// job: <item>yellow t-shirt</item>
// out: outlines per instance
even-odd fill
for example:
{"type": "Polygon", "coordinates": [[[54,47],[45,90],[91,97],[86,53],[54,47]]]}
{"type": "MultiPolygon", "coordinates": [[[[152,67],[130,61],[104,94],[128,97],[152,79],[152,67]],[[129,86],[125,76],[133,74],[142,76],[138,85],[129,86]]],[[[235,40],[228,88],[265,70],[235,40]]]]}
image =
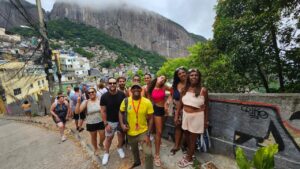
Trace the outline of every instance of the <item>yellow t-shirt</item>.
{"type": "MultiPolygon", "coordinates": [[[[146,98],[142,97],[141,100],[138,112],[138,129],[136,129],[136,124],[137,120],[135,111],[132,105],[132,97],[130,97],[128,98],[127,117],[129,118],[127,118],[129,126],[129,129],[127,134],[131,136],[135,136],[139,134],[143,133],[148,130],[147,119],[147,115],[153,114],[154,110],[153,111],[153,106],[150,100],[146,98]]],[[[120,109],[121,112],[125,112],[125,103],[124,99],[121,104],[120,109]]],[[[134,100],[134,104],[136,111],[138,108],[139,100],[134,100]]]]}

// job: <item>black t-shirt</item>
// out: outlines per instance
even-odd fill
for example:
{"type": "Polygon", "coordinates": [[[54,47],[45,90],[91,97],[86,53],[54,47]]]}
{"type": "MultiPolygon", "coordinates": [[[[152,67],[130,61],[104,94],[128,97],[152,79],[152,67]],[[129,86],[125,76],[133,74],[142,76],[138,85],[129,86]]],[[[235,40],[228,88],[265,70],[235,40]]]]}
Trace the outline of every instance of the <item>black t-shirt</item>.
{"type": "Polygon", "coordinates": [[[101,105],[106,107],[106,111],[107,121],[114,122],[119,122],[119,114],[120,106],[124,98],[126,97],[124,93],[120,91],[116,91],[118,92],[114,95],[113,95],[109,92],[107,92],[101,96],[100,106],[101,105]]]}

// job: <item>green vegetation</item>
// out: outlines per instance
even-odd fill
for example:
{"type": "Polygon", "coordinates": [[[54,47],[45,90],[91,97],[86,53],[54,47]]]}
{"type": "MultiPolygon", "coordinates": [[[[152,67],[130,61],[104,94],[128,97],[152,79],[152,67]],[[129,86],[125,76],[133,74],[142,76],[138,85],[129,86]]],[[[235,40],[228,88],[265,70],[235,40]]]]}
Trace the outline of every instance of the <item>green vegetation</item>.
{"type": "Polygon", "coordinates": [[[105,68],[110,68],[118,66],[117,65],[114,61],[110,60],[108,60],[103,62],[99,65],[105,68]]]}
{"type": "Polygon", "coordinates": [[[94,54],[90,52],[86,51],[82,48],[81,47],[79,48],[74,48],[74,51],[89,59],[93,58],[94,56],[94,54]]]}
{"type": "MultiPolygon", "coordinates": [[[[84,24],[75,23],[66,19],[62,20],[52,20],[47,23],[49,37],[50,39],[65,40],[67,44],[71,45],[74,48],[80,53],[89,58],[94,56],[86,51],[82,50],[82,47],[90,47],[98,45],[102,45],[107,49],[116,53],[120,56],[118,58],[115,62],[116,64],[123,63],[134,63],[138,64],[142,66],[148,66],[152,67],[151,72],[156,72],[162,65],[166,60],[163,56],[161,56],[156,53],[142,50],[136,46],[133,46],[121,40],[112,37],[104,33],[98,29],[84,24]],[[143,63],[144,59],[147,63],[143,63]]],[[[19,28],[15,28],[11,31],[25,36],[30,37],[37,34],[33,30],[29,29],[19,28]]]]}
{"type": "Polygon", "coordinates": [[[275,145],[270,145],[266,147],[262,147],[257,150],[254,156],[252,161],[247,159],[242,148],[238,147],[236,150],[236,161],[240,169],[251,169],[251,167],[258,169],[274,169],[275,165],[274,160],[275,153],[276,155],[278,151],[278,144],[273,144],[275,145]]]}
{"type": "Polygon", "coordinates": [[[291,45],[295,42],[300,40],[300,37],[295,37],[298,14],[297,10],[298,4],[297,0],[286,1],[282,0],[247,0],[243,1],[235,0],[218,1],[216,8],[217,15],[214,25],[214,42],[217,49],[228,57],[233,66],[233,71],[244,77],[250,83],[258,87],[263,86],[266,92],[299,92],[300,74],[299,46],[291,45]],[[296,22],[289,24],[282,23],[282,18],[286,18],[286,22],[291,22],[291,18],[296,22]],[[279,88],[271,88],[274,83],[278,84],[279,88]]]}
{"type": "Polygon", "coordinates": [[[297,1],[295,0],[288,1],[278,0],[271,1],[267,0],[247,0],[243,1],[235,0],[218,1],[216,8],[217,15],[214,25],[214,38],[205,42],[196,44],[189,49],[190,53],[188,57],[183,59],[176,59],[168,60],[162,67],[158,73],[167,74],[170,78],[177,67],[182,66],[189,68],[197,68],[201,71],[204,84],[211,92],[248,92],[254,90],[260,92],[274,93],[279,92],[300,92],[300,47],[294,44],[300,41],[300,36],[294,37],[297,24],[300,30],[298,15],[296,11],[297,1]],[[282,18],[289,19],[295,19],[289,24],[281,23],[282,18]]]}

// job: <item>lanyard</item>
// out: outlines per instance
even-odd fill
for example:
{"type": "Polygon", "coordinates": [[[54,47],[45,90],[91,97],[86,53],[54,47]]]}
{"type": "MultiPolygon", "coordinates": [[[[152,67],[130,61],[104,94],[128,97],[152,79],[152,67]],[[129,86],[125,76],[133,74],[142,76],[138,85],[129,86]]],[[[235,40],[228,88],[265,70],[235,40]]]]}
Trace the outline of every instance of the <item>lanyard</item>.
{"type": "Polygon", "coordinates": [[[139,101],[137,109],[135,109],[135,107],[133,99],[132,100],[132,105],[136,115],[136,128],[138,128],[138,112],[140,107],[141,99],[139,99],[139,101]]]}

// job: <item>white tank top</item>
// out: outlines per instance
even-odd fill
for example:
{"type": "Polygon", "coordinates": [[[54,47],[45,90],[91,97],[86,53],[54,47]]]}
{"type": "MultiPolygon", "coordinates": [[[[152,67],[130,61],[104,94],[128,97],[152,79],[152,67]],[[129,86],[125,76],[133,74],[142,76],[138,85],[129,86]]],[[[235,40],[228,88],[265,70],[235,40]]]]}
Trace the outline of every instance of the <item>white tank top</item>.
{"type": "Polygon", "coordinates": [[[100,112],[101,108],[99,102],[100,101],[91,102],[89,99],[87,102],[87,114],[86,123],[89,124],[95,124],[101,122],[102,122],[102,118],[100,112]]]}
{"type": "Polygon", "coordinates": [[[191,92],[186,92],[186,93],[182,98],[182,103],[185,105],[197,108],[201,108],[202,105],[204,105],[204,100],[205,100],[204,96],[200,95],[197,97],[196,98],[195,93],[191,92]]]}

